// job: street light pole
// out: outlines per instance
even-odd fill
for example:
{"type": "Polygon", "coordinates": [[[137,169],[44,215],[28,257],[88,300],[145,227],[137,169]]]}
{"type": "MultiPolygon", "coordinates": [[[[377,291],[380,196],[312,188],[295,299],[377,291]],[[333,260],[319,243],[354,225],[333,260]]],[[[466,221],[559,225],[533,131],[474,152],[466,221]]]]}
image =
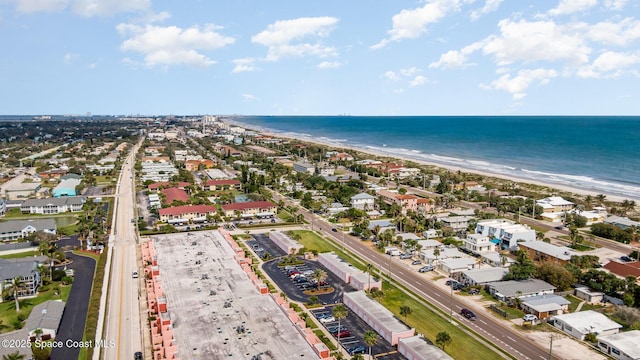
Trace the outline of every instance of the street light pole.
{"type": "Polygon", "coordinates": [[[549,360],[552,360],[553,358],[552,354],[553,338],[553,334],[550,335],[550,339],[549,356],[549,360]]]}

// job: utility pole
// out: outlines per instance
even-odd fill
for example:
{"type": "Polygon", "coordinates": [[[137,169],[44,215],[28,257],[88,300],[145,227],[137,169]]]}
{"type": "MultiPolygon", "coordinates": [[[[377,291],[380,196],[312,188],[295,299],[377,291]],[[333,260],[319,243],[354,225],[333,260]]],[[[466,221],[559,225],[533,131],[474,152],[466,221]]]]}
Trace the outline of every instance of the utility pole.
{"type": "Polygon", "coordinates": [[[551,334],[550,337],[550,341],[549,356],[549,360],[552,360],[553,358],[552,354],[553,340],[553,334],[551,334]]]}

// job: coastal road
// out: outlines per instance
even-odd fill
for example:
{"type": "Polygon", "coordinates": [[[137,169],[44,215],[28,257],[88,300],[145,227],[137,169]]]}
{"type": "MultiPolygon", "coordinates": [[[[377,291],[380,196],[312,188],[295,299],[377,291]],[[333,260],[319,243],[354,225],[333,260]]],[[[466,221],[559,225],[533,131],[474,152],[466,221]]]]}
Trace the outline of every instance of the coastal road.
{"type": "MultiPolygon", "coordinates": [[[[489,342],[503,349],[519,359],[548,359],[548,344],[535,344],[504,323],[495,319],[494,315],[476,312],[478,320],[473,322],[461,317],[459,313],[461,308],[470,307],[458,296],[437,286],[423,277],[418,272],[407,267],[396,259],[384,254],[379,253],[372,249],[359,239],[351,236],[332,232],[333,225],[318,219],[306,209],[300,208],[301,213],[309,223],[313,218],[314,229],[334,238],[337,244],[341,244],[348,250],[356,254],[365,261],[373,264],[383,272],[388,273],[394,280],[410,289],[419,296],[446,313],[452,312],[454,322],[463,323],[489,342]]],[[[287,204],[292,205],[291,201],[274,192],[275,201],[282,200],[287,204]]]]}
{"type": "Polygon", "coordinates": [[[137,270],[135,215],[135,188],[133,172],[134,159],[139,145],[136,145],[127,158],[120,175],[114,216],[115,223],[109,245],[112,257],[109,288],[109,296],[107,300],[104,341],[115,341],[116,346],[103,348],[103,359],[111,360],[132,359],[134,352],[143,350],[140,322],[139,299],[139,279],[132,278],[132,272],[137,270]]]}

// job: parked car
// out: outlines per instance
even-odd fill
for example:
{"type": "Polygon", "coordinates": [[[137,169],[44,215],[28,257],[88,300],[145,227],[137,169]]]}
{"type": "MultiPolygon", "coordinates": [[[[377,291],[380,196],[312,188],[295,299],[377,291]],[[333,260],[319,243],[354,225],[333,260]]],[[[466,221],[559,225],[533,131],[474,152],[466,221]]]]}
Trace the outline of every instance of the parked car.
{"type": "Polygon", "coordinates": [[[458,282],[457,282],[452,285],[453,290],[460,290],[464,288],[465,286],[462,284],[458,282]]]}
{"type": "Polygon", "coordinates": [[[473,288],[469,289],[469,294],[472,295],[476,295],[480,293],[480,290],[477,288],[473,288]]]}
{"type": "Polygon", "coordinates": [[[432,271],[434,270],[434,266],[432,265],[424,265],[426,266],[422,266],[418,271],[421,273],[432,271]]]}
{"type": "Polygon", "coordinates": [[[344,325],[340,325],[340,326],[338,330],[338,326],[333,326],[326,329],[332,334],[336,333],[339,329],[341,331],[346,330],[346,327],[344,325]]]}
{"type": "Polygon", "coordinates": [[[349,354],[350,355],[361,354],[365,353],[366,349],[363,345],[357,345],[352,347],[347,350],[349,354]]]}
{"type": "Polygon", "coordinates": [[[329,316],[321,318],[318,320],[322,323],[326,323],[333,322],[336,320],[334,316],[333,315],[329,315],[329,316]]]}
{"type": "Polygon", "coordinates": [[[461,315],[470,320],[474,321],[477,319],[475,314],[470,310],[465,308],[463,308],[460,313],[461,315]]]}
{"type": "Polygon", "coordinates": [[[328,317],[330,316],[334,316],[330,313],[317,313],[316,316],[316,318],[320,320],[322,318],[328,317]]]}
{"type": "Polygon", "coordinates": [[[523,320],[525,321],[534,322],[538,320],[537,316],[532,314],[526,314],[523,316],[523,320]]]}
{"type": "Polygon", "coordinates": [[[351,335],[350,331],[345,329],[346,330],[342,330],[333,334],[336,337],[342,338],[351,336],[351,335]]]}
{"type": "Polygon", "coordinates": [[[337,229],[335,228],[330,229],[334,232],[337,232],[337,229]]]}
{"type": "Polygon", "coordinates": [[[401,260],[402,259],[410,259],[412,256],[412,254],[408,253],[404,253],[399,256],[401,260]]]}
{"type": "Polygon", "coordinates": [[[143,355],[142,352],[139,351],[134,353],[134,360],[141,360],[143,359],[143,355]]]}
{"type": "Polygon", "coordinates": [[[619,258],[623,261],[627,262],[631,262],[634,260],[632,259],[628,256],[622,256],[619,258]]]}
{"type": "Polygon", "coordinates": [[[417,259],[413,261],[412,264],[413,265],[421,265],[422,263],[422,261],[417,259]]]}

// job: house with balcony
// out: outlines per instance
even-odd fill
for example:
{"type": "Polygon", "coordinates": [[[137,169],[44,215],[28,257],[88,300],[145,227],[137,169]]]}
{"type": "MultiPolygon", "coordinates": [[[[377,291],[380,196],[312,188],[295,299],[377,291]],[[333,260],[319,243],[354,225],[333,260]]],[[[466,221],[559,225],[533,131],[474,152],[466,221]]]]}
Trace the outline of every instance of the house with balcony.
{"type": "Polygon", "coordinates": [[[34,232],[41,231],[55,235],[57,231],[56,223],[54,219],[48,218],[50,219],[22,220],[11,220],[0,222],[0,241],[8,242],[22,239],[34,232]]]}
{"type": "Polygon", "coordinates": [[[363,192],[353,196],[350,199],[350,203],[352,208],[363,210],[370,210],[374,209],[375,201],[375,197],[367,193],[363,192]]]}
{"type": "Polygon", "coordinates": [[[536,231],[525,225],[515,223],[511,221],[503,219],[495,219],[493,220],[489,220],[479,221],[476,226],[476,233],[481,234],[495,240],[501,249],[517,249],[520,242],[532,241],[536,241],[536,231]]]}
{"type": "Polygon", "coordinates": [[[553,197],[548,197],[540,200],[536,200],[536,205],[541,206],[543,210],[543,212],[548,213],[559,213],[566,212],[574,208],[575,204],[562,198],[563,197],[551,196],[553,197]]]}
{"type": "Polygon", "coordinates": [[[20,207],[22,214],[38,214],[42,215],[57,214],[69,212],[81,212],[86,199],[84,197],[74,196],[69,197],[54,198],[38,199],[28,199],[23,202],[20,207]]]}
{"type": "Polygon", "coordinates": [[[268,201],[251,201],[253,202],[248,202],[227,204],[223,205],[222,209],[224,213],[224,216],[230,217],[234,217],[238,214],[243,217],[267,217],[274,216],[277,212],[277,205],[268,201]]]}
{"type": "MultiPolygon", "coordinates": [[[[32,259],[34,258],[13,259],[9,260],[0,258],[0,283],[2,283],[2,288],[4,289],[9,286],[17,277],[23,285],[18,291],[17,294],[18,298],[33,297],[37,295],[37,290],[41,282],[40,274],[38,271],[39,262],[32,259]]],[[[0,301],[3,299],[0,296],[0,301]]]]}
{"type": "Polygon", "coordinates": [[[496,252],[496,244],[487,236],[480,234],[468,234],[466,238],[462,239],[463,241],[463,248],[475,254],[480,254],[488,252],[496,252]]]}
{"type": "Polygon", "coordinates": [[[172,224],[185,224],[191,222],[205,222],[208,216],[214,216],[217,211],[217,207],[210,205],[187,205],[183,206],[179,206],[166,208],[157,210],[161,221],[172,224]]]}
{"type": "Polygon", "coordinates": [[[476,218],[472,216],[448,216],[446,217],[439,218],[439,221],[445,226],[452,228],[455,232],[466,230],[469,226],[470,222],[476,218]]]}
{"type": "Polygon", "coordinates": [[[558,246],[541,241],[529,241],[518,243],[519,248],[527,254],[529,258],[535,261],[547,261],[558,262],[564,264],[568,263],[573,255],[580,255],[580,254],[565,246],[558,246]]]}
{"type": "Polygon", "coordinates": [[[392,204],[394,203],[400,206],[404,215],[409,211],[417,211],[417,202],[420,197],[410,194],[401,194],[387,190],[380,190],[376,192],[383,202],[388,204],[392,204]]]}

